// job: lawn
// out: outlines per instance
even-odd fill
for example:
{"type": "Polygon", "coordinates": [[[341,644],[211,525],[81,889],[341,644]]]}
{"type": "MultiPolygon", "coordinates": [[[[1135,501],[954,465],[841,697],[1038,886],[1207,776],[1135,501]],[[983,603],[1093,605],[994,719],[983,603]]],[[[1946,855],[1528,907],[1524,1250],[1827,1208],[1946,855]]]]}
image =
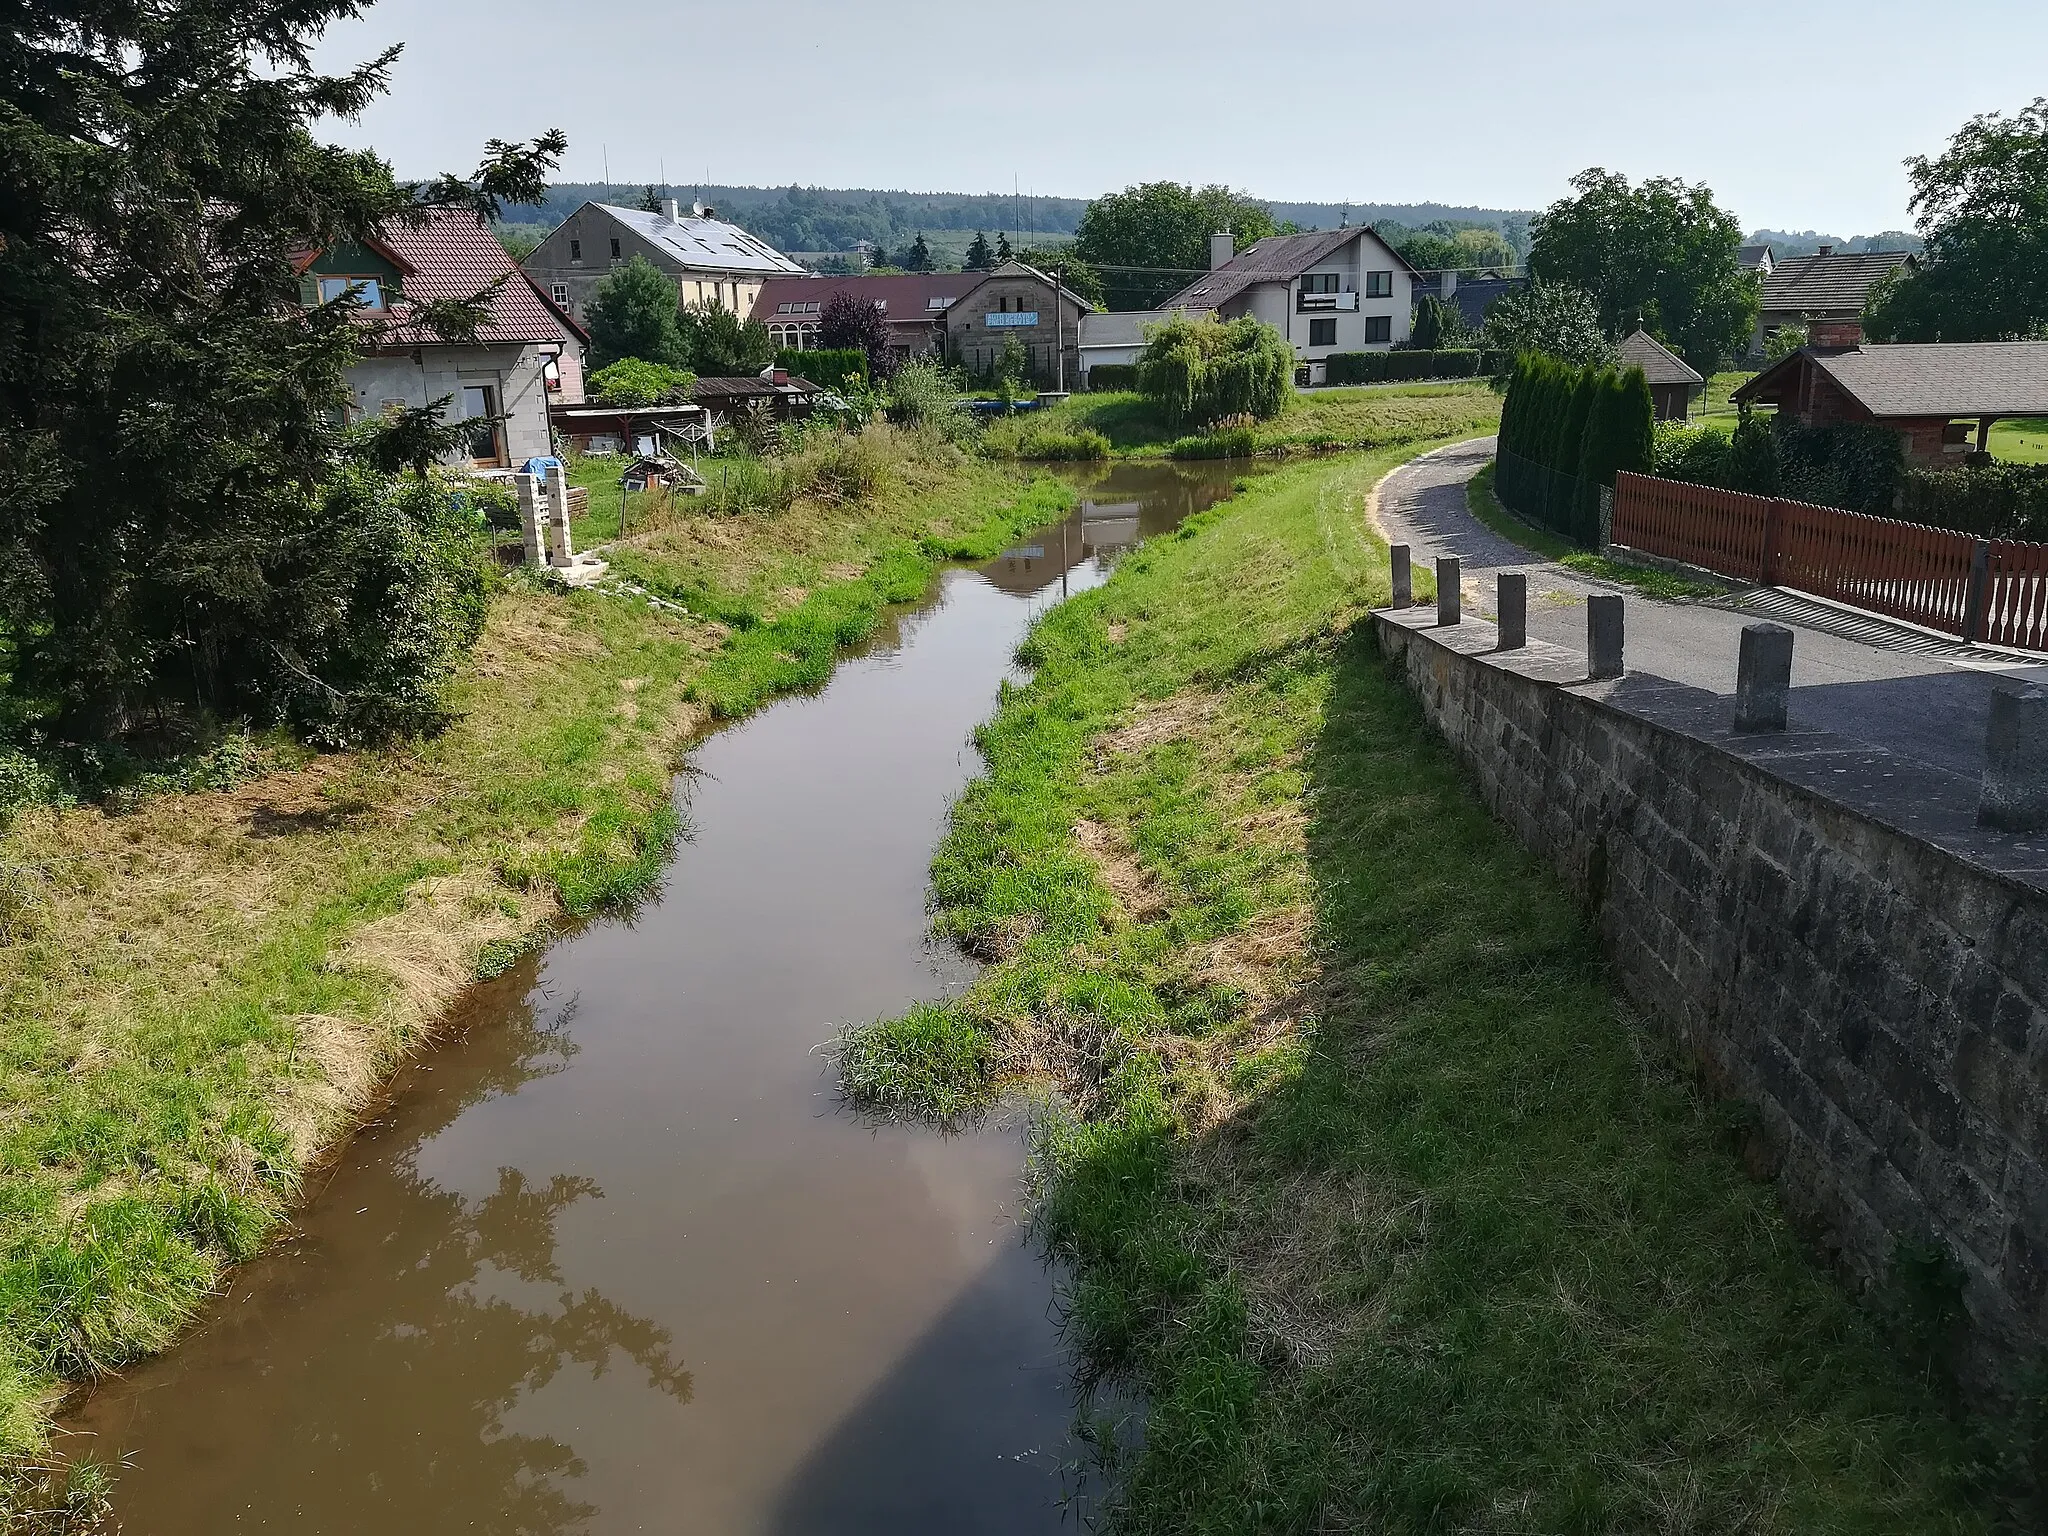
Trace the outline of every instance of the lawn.
{"type": "Polygon", "coordinates": [[[1361,616],[1387,593],[1387,558],[1364,513],[1374,479],[1411,450],[1287,468],[1124,561],[1107,586],[1052,611],[1024,647],[1035,672],[979,734],[988,769],[957,804],[931,870],[936,925],[992,963],[965,996],[851,1032],[840,1054],[847,1091],[878,1110],[965,1117],[1023,1083],[1057,1094],[1039,1122],[1037,1230],[1067,1271],[1063,1315],[1088,1379],[1136,1389],[1148,1407],[1137,1444],[1099,1429],[1112,1477],[1108,1525],[1121,1533],[1981,1532],[1994,1528],[1985,1466],[1937,1393],[1812,1257],[1736,1153],[1735,1116],[1705,1099],[1659,1038],[1617,1003],[1576,901],[1494,821],[1376,649],[1361,616]]]}
{"type": "Polygon", "coordinates": [[[670,792],[680,753],[707,720],[740,714],[773,692],[823,681],[839,647],[868,633],[885,604],[919,596],[941,558],[989,556],[1014,532],[1061,517],[1073,498],[1065,486],[972,459],[943,443],[877,427],[855,443],[815,446],[817,454],[855,455],[875,478],[867,495],[804,494],[781,512],[719,516],[690,501],[609,553],[638,590],[571,591],[521,574],[508,578],[453,699],[457,721],[437,738],[320,757],[248,740],[209,790],[24,810],[0,842],[0,1452],[34,1455],[59,1382],[109,1370],[166,1345],[233,1262],[255,1252],[296,1199],[303,1170],[347,1131],[385,1073],[477,975],[493,974],[565,916],[629,903],[657,875],[676,827],[670,792]]]}
{"type": "Polygon", "coordinates": [[[1989,451],[1996,458],[2013,462],[2030,463],[2048,463],[2048,418],[2012,418],[1994,423],[1989,439],[1989,451]]]}
{"type": "Polygon", "coordinates": [[[984,451],[994,456],[1046,457],[1046,446],[1088,431],[1101,434],[1113,455],[1140,457],[1233,457],[1245,453],[1344,447],[1374,449],[1427,439],[1488,434],[1498,426],[1501,399],[1482,381],[1447,381],[1291,392],[1281,417],[1243,431],[1206,438],[1164,421],[1151,403],[1136,393],[1078,394],[1055,407],[993,422],[984,435],[984,451]]]}

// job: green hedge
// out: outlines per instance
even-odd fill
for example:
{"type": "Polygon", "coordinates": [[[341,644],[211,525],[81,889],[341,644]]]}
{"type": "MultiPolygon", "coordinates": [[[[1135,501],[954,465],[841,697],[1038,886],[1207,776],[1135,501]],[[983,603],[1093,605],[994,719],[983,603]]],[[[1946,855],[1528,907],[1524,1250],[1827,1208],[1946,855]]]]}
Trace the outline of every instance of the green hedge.
{"type": "Polygon", "coordinates": [[[866,378],[868,365],[865,352],[857,348],[800,351],[786,349],[776,352],[774,365],[823,388],[838,390],[851,380],[866,378]]]}
{"type": "Polygon", "coordinates": [[[1652,468],[1656,447],[1654,407],[1642,369],[1621,370],[1574,365],[1541,354],[1529,353],[1519,357],[1512,371],[1499,434],[1500,452],[1494,490],[1503,504],[1521,515],[1596,549],[1600,543],[1599,494],[1620,470],[1646,472],[1652,468]]]}
{"type": "Polygon", "coordinates": [[[1437,350],[1398,350],[1331,354],[1326,360],[1328,381],[1331,385],[1480,377],[1492,374],[1491,356],[1477,349],[1460,348],[1437,350]]]}
{"type": "Polygon", "coordinates": [[[1137,368],[1135,364],[1096,364],[1088,372],[1088,386],[1089,392],[1135,392],[1138,388],[1137,368]]]}

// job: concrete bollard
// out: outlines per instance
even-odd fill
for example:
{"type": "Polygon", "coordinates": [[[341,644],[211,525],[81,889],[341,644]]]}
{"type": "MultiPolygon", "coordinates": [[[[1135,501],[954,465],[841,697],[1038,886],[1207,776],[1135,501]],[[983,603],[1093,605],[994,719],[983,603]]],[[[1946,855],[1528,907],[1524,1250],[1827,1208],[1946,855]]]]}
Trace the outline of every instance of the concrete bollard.
{"type": "Polygon", "coordinates": [[[1462,619],[1462,601],[1460,561],[1457,557],[1438,557],[1435,563],[1437,598],[1437,621],[1439,625],[1452,626],[1460,624],[1462,619]]]}
{"type": "Polygon", "coordinates": [[[1513,650],[1525,647],[1527,642],[1526,617],[1527,577],[1521,572],[1503,572],[1498,574],[1496,607],[1499,650],[1513,650]]]}
{"type": "Polygon", "coordinates": [[[2048,693],[2037,687],[2018,688],[2000,687],[1992,692],[1987,741],[1987,760],[1982,783],[1978,822],[1985,826],[2012,833],[2037,833],[2048,829],[2048,693]]]}
{"type": "Polygon", "coordinates": [[[523,533],[525,562],[532,567],[547,564],[547,513],[542,504],[536,476],[521,473],[514,476],[523,533]]]}
{"type": "Polygon", "coordinates": [[[1735,729],[1742,732],[1781,732],[1787,729],[1788,707],[1795,634],[1787,628],[1769,623],[1752,623],[1742,629],[1739,648],[1735,729]]]}
{"type": "Polygon", "coordinates": [[[1624,673],[1624,599],[1617,595],[1593,595],[1587,599],[1588,653],[1589,678],[1595,680],[1618,678],[1624,673]]]}
{"type": "Polygon", "coordinates": [[[566,568],[574,564],[570,530],[566,475],[558,469],[548,476],[546,484],[548,511],[548,551],[550,563],[559,568],[566,568]]]}
{"type": "Polygon", "coordinates": [[[1411,550],[1407,544],[1398,544],[1390,546],[1391,575],[1391,607],[1396,610],[1407,609],[1413,605],[1411,550]]]}

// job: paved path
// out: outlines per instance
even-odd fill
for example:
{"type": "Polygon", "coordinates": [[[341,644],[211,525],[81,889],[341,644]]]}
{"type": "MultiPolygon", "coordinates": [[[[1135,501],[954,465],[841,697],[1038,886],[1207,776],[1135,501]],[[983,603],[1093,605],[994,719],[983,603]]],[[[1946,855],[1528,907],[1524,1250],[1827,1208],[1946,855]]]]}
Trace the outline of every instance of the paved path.
{"type": "Polygon", "coordinates": [[[1792,729],[1828,731],[1975,781],[1981,772],[1989,694],[2002,680],[2048,682],[2048,664],[1938,640],[1911,629],[1762,588],[1699,602],[1666,602],[1566,569],[1490,531],[1467,510],[1467,483],[1492,457],[1495,442],[1489,438],[1437,451],[1394,472],[1382,486],[1378,516],[1389,541],[1409,543],[1418,569],[1444,555],[1459,556],[1467,612],[1493,617],[1496,571],[1509,569],[1527,572],[1529,635],[1584,654],[1586,595],[1619,591],[1627,598],[1626,653],[1628,672],[1724,697],[1733,696],[1740,629],[1763,614],[1795,630],[1792,729]]]}

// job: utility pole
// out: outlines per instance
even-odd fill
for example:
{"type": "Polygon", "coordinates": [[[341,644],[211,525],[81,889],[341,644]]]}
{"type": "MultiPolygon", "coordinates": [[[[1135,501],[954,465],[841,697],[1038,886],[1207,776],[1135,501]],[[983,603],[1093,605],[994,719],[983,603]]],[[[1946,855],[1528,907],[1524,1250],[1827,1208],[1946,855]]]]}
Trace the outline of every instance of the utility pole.
{"type": "Polygon", "coordinates": [[[1055,269],[1056,364],[1057,392],[1065,395],[1064,374],[1063,310],[1064,282],[1064,268],[1062,264],[1055,269]]]}

